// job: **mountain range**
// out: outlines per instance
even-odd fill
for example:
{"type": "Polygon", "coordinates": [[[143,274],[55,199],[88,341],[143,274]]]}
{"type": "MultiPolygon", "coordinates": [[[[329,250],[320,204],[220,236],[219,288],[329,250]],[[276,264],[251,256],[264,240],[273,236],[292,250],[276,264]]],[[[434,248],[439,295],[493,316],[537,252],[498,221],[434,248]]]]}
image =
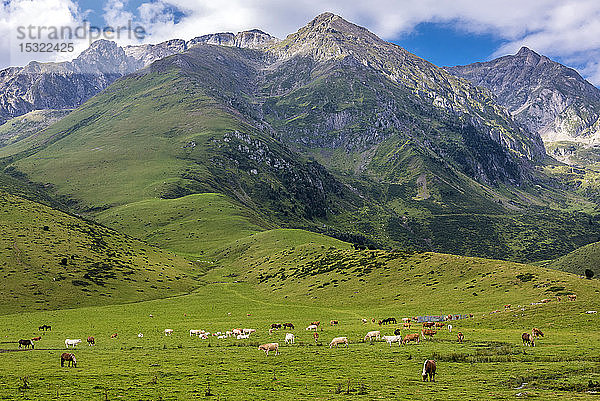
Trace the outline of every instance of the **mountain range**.
{"type": "MultiPolygon", "coordinates": [[[[543,120],[532,122],[516,112],[518,101],[501,100],[500,92],[458,69],[442,69],[334,14],[324,13],[282,41],[258,30],[207,35],[189,41],[173,40],[161,44],[121,48],[112,42],[98,41],[71,63],[37,64],[2,71],[0,114],[8,121],[0,129],[0,160],[7,177],[42,190],[70,211],[165,248],[194,257],[209,254],[226,241],[273,228],[302,228],[370,247],[399,247],[525,261],[552,259],[600,238],[594,198],[574,189],[572,180],[559,180],[547,170],[561,165],[547,156],[541,133],[543,120]],[[44,111],[53,120],[40,118],[33,124],[32,109],[75,109],[64,116],[44,111]]],[[[536,59],[524,50],[514,57],[536,59]]]]}

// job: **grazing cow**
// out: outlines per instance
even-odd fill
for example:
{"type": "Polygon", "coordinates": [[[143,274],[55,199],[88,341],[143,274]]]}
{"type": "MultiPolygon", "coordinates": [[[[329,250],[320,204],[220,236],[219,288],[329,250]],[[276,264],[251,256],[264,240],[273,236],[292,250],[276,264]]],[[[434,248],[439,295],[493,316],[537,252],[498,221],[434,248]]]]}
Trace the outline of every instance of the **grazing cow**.
{"type": "Polygon", "coordinates": [[[110,337],[112,339],[117,338],[118,334],[117,333],[113,333],[110,337]]]}
{"type": "Polygon", "coordinates": [[[375,320],[377,319],[373,318],[371,319],[372,323],[375,323],[377,321],[375,320]]]}
{"type": "Polygon", "coordinates": [[[331,326],[338,325],[339,323],[339,321],[337,320],[331,320],[330,323],[331,326]]]}
{"type": "Polygon", "coordinates": [[[278,323],[272,323],[270,327],[273,329],[278,329],[282,328],[282,324],[278,323]]]}
{"type": "Polygon", "coordinates": [[[464,336],[462,332],[458,332],[457,337],[458,337],[458,341],[459,343],[463,343],[464,339],[464,336]]]}
{"type": "Polygon", "coordinates": [[[434,327],[439,328],[443,327],[445,326],[445,322],[435,322],[435,323],[434,327]]]}
{"type": "Polygon", "coordinates": [[[433,336],[437,333],[435,330],[423,329],[422,328],[421,333],[424,340],[427,336],[428,337],[431,339],[433,339],[433,336]]]}
{"type": "Polygon", "coordinates": [[[64,362],[67,361],[69,367],[76,367],[76,359],[74,354],[72,353],[62,353],[61,356],[61,367],[64,367],[64,362]]]}
{"type": "Polygon", "coordinates": [[[572,294],[568,295],[568,300],[571,301],[575,301],[577,299],[577,295],[575,294],[572,294]]]}
{"type": "Polygon", "coordinates": [[[379,325],[386,325],[391,323],[396,324],[398,323],[394,317],[388,317],[390,318],[386,318],[380,321],[379,320],[379,325]]]}
{"type": "Polygon", "coordinates": [[[410,329],[411,325],[411,321],[410,320],[408,321],[403,322],[403,327],[406,329],[410,329]]]}
{"type": "Polygon", "coordinates": [[[51,326],[49,325],[43,324],[45,325],[39,326],[38,330],[40,330],[44,331],[49,330],[51,331],[51,326]]]}
{"type": "Polygon", "coordinates": [[[367,338],[370,342],[374,339],[372,338],[379,339],[381,335],[380,331],[369,331],[364,338],[365,343],[367,340],[367,338]]]}
{"type": "Polygon", "coordinates": [[[38,336],[31,339],[33,341],[37,341],[41,340],[42,337],[40,336],[38,336]]]}
{"type": "Polygon", "coordinates": [[[415,333],[411,334],[409,334],[404,337],[402,341],[402,345],[403,345],[410,342],[410,341],[414,341],[418,344],[420,342],[420,338],[419,334],[415,333]]]}
{"type": "Polygon", "coordinates": [[[75,348],[77,344],[81,343],[82,340],[80,339],[66,339],[65,342],[65,347],[68,348],[69,348],[69,345],[75,348]]]}
{"type": "Polygon", "coordinates": [[[409,317],[405,317],[401,319],[403,320],[401,321],[406,322],[411,322],[411,318],[409,317]]]}
{"type": "Polygon", "coordinates": [[[534,339],[532,335],[528,333],[523,333],[522,336],[523,345],[531,346],[535,346],[534,341],[534,339]]]}
{"type": "Polygon", "coordinates": [[[95,338],[93,336],[89,336],[88,338],[87,336],[87,342],[89,346],[91,346],[95,345],[95,338]]]}
{"type": "Polygon", "coordinates": [[[232,335],[238,335],[242,334],[242,329],[233,329],[232,331],[232,335]]]}
{"type": "Polygon", "coordinates": [[[194,336],[195,335],[197,336],[205,331],[198,329],[190,329],[189,334],[190,336],[194,336]]]}
{"type": "Polygon", "coordinates": [[[349,343],[347,337],[335,337],[337,338],[333,338],[329,345],[329,346],[331,349],[334,345],[336,348],[341,344],[345,344],[347,348],[349,343]]]}
{"type": "Polygon", "coordinates": [[[400,328],[398,328],[394,330],[394,335],[401,335],[402,332],[400,328]]]}
{"type": "Polygon", "coordinates": [[[435,360],[425,360],[424,365],[423,363],[422,377],[424,382],[427,381],[428,376],[430,381],[435,383],[436,364],[435,360]]]}
{"type": "Polygon", "coordinates": [[[171,336],[174,330],[172,329],[165,329],[164,332],[165,336],[171,336]]]}
{"type": "Polygon", "coordinates": [[[543,332],[539,329],[534,327],[531,334],[532,334],[533,338],[537,338],[538,336],[540,337],[544,337],[544,336],[543,332]]]}
{"type": "Polygon", "coordinates": [[[286,328],[293,329],[296,327],[290,322],[288,322],[283,324],[283,328],[286,328]]]}
{"type": "Polygon", "coordinates": [[[269,351],[275,351],[275,355],[279,355],[278,349],[279,347],[278,343],[266,343],[268,344],[263,344],[258,347],[258,349],[264,351],[266,355],[268,357],[269,351]]]}
{"type": "Polygon", "coordinates": [[[393,336],[384,336],[382,337],[384,341],[385,341],[391,346],[393,342],[398,342],[400,346],[400,343],[402,339],[402,335],[395,335],[393,336]]]}
{"type": "Polygon", "coordinates": [[[450,323],[447,327],[449,332],[451,333],[453,328],[453,327],[450,323]]]}
{"type": "Polygon", "coordinates": [[[23,346],[26,350],[26,348],[31,347],[33,350],[34,348],[34,344],[32,340],[28,339],[20,339],[18,342],[18,348],[20,348],[23,346]]]}
{"type": "Polygon", "coordinates": [[[138,336],[137,334],[138,338],[143,338],[143,334],[140,332],[139,334],[138,332],[138,336]]]}
{"type": "Polygon", "coordinates": [[[247,328],[243,329],[243,334],[245,334],[249,335],[256,332],[256,329],[250,329],[247,328]]]}
{"type": "Polygon", "coordinates": [[[430,328],[435,326],[435,322],[423,322],[422,325],[423,328],[430,328]]]}
{"type": "Polygon", "coordinates": [[[286,333],[285,340],[285,344],[289,344],[287,343],[294,344],[295,342],[295,338],[294,334],[290,333],[286,333]]]}
{"type": "Polygon", "coordinates": [[[504,306],[505,311],[506,310],[511,308],[512,305],[511,304],[507,304],[505,305],[504,306]]]}
{"type": "Polygon", "coordinates": [[[313,324],[309,325],[306,329],[307,331],[314,330],[316,331],[318,328],[318,326],[313,324]]]}
{"type": "Polygon", "coordinates": [[[362,319],[361,319],[363,324],[365,324],[369,321],[368,320],[364,318],[362,319]]]}
{"type": "Polygon", "coordinates": [[[248,339],[250,338],[249,334],[240,334],[235,337],[239,340],[240,339],[248,339]]]}
{"type": "Polygon", "coordinates": [[[314,321],[310,324],[313,325],[314,325],[318,327],[320,325],[320,321],[314,321]]]}

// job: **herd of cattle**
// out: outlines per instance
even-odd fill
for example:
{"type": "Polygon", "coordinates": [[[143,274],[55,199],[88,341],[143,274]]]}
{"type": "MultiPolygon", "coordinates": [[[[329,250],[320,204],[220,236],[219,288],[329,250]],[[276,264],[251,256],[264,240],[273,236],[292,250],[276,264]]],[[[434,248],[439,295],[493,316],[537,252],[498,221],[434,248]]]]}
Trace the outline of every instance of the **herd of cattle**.
{"type": "MultiPolygon", "coordinates": [[[[444,316],[443,321],[432,321],[420,322],[422,326],[420,332],[403,335],[400,328],[394,329],[394,335],[382,335],[380,330],[372,330],[367,332],[361,341],[371,343],[378,340],[382,340],[391,346],[394,342],[403,345],[413,342],[418,344],[421,340],[432,339],[442,329],[447,329],[451,334],[453,326],[447,321],[460,318],[457,315],[444,316]]],[[[205,340],[214,337],[218,339],[233,338],[239,340],[247,339],[258,330],[249,328],[235,328],[224,332],[218,331],[213,333],[200,329],[189,329],[189,337],[195,336],[205,340]]],[[[424,363],[422,375],[423,381],[435,381],[436,361],[427,359],[424,363]]],[[[543,331],[534,327],[530,333],[526,332],[522,334],[523,345],[530,346],[535,346],[535,340],[539,337],[544,337],[543,331]]],[[[268,356],[270,351],[279,356],[279,342],[261,344],[258,348],[268,356]]],[[[68,361],[68,366],[77,367],[77,362],[74,354],[65,352],[60,355],[61,367],[68,361]]],[[[313,338],[316,344],[319,337],[318,329],[323,330],[320,321],[313,321],[304,330],[313,332],[313,338]]],[[[269,335],[273,335],[274,331],[281,329],[295,329],[294,324],[288,322],[271,324],[268,331],[269,335]]],[[[341,345],[348,347],[350,342],[347,336],[340,336],[332,339],[329,344],[329,348],[337,347],[341,345]]],[[[19,339],[18,344],[19,348],[34,348],[34,342],[41,340],[41,335],[30,339],[19,339]]],[[[397,324],[397,319],[390,317],[381,320],[371,319],[371,323],[380,325],[397,324]]],[[[82,339],[65,339],[65,348],[74,348],[81,343],[82,339]]],[[[403,329],[410,329],[414,321],[418,322],[418,318],[406,318],[402,318],[403,329]]],[[[287,332],[285,336],[285,344],[295,345],[295,334],[287,332]]],[[[464,343],[464,335],[460,330],[457,334],[458,343],[464,343]]],[[[164,329],[164,336],[173,336],[174,329],[164,329]]],[[[89,346],[95,345],[95,338],[91,336],[86,339],[89,346]]],[[[43,325],[38,328],[42,331],[51,330],[51,326],[43,325]]],[[[339,325],[339,320],[331,320],[330,325],[335,326],[339,325]]],[[[119,335],[115,333],[110,336],[113,340],[119,335]]],[[[369,323],[368,319],[361,319],[363,324],[369,323]]],[[[143,337],[143,333],[137,333],[139,338],[143,337]]],[[[505,305],[506,310],[512,305],[505,305]]],[[[465,317],[473,317],[472,313],[465,317]]]]}

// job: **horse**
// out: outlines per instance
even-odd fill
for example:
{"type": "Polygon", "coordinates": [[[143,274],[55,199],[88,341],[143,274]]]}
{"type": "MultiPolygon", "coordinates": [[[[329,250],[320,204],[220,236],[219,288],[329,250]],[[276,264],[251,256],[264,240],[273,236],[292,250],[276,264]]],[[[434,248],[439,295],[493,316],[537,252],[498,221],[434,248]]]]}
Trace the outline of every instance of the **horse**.
{"type": "Polygon", "coordinates": [[[43,324],[45,325],[39,326],[38,330],[44,330],[42,331],[50,330],[51,332],[51,326],[49,325],[43,324]]]}
{"type": "Polygon", "coordinates": [[[428,376],[430,381],[435,383],[436,364],[435,360],[432,360],[426,359],[423,365],[422,376],[424,382],[427,381],[428,376]]]}
{"type": "Polygon", "coordinates": [[[26,349],[29,347],[31,347],[31,349],[34,349],[34,344],[32,340],[28,339],[20,339],[18,342],[19,346],[17,347],[21,348],[22,346],[26,349]]]}
{"type": "Polygon", "coordinates": [[[74,354],[72,353],[62,353],[61,356],[61,367],[64,367],[64,362],[66,361],[68,362],[68,366],[76,367],[76,359],[74,354]]]}
{"type": "Polygon", "coordinates": [[[283,323],[283,328],[288,328],[293,329],[295,328],[293,324],[290,322],[286,322],[288,323],[283,323]]]}
{"type": "Polygon", "coordinates": [[[543,332],[539,329],[534,327],[531,334],[532,334],[533,338],[537,338],[538,336],[543,337],[545,337],[544,336],[543,332]]]}
{"type": "Polygon", "coordinates": [[[534,341],[534,339],[532,335],[528,333],[523,333],[522,336],[523,345],[534,346],[535,346],[534,341]]]}
{"type": "Polygon", "coordinates": [[[91,346],[95,345],[95,338],[93,336],[89,336],[87,339],[87,342],[89,346],[91,346]]]}

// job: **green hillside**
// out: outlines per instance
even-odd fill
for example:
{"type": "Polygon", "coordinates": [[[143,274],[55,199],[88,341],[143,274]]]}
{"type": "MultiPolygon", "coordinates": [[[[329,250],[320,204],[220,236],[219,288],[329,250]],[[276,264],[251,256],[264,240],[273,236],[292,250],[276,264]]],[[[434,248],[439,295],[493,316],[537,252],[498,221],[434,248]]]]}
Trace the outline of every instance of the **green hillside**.
{"type": "Polygon", "coordinates": [[[56,122],[68,114],[72,110],[35,110],[18,117],[9,120],[0,126],[0,148],[9,144],[15,143],[33,135],[56,122]]]}
{"type": "Polygon", "coordinates": [[[592,270],[596,274],[595,278],[599,278],[600,272],[600,243],[596,242],[582,247],[563,256],[557,259],[544,264],[545,267],[561,270],[582,276],[585,274],[585,270],[588,269],[592,270]]]}
{"type": "Polygon", "coordinates": [[[0,191],[0,271],[3,277],[0,300],[0,313],[11,313],[26,311],[121,303],[167,297],[187,292],[195,287],[194,268],[191,263],[169,252],[161,250],[105,227],[61,212],[41,204],[29,201],[0,191]]]}

